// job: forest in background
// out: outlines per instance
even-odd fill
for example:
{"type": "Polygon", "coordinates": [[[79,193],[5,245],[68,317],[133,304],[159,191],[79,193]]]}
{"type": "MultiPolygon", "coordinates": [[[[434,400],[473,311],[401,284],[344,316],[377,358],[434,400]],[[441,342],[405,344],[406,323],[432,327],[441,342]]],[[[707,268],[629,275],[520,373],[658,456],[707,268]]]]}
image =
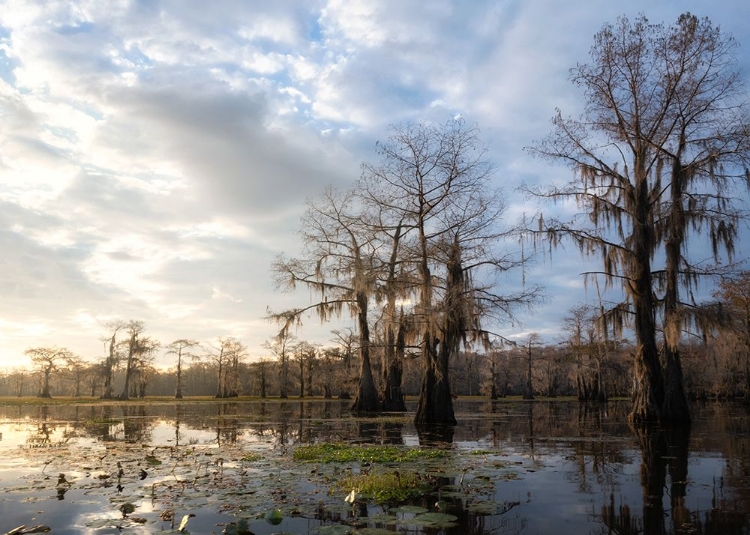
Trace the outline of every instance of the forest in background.
{"type": "MultiPolygon", "coordinates": [[[[353,398],[360,374],[356,333],[334,331],[335,344],[325,347],[298,340],[292,336],[267,343],[268,357],[252,362],[247,359],[244,346],[235,339],[224,339],[217,347],[203,346],[191,341],[181,340],[167,346],[166,352],[173,362],[169,368],[156,368],[156,355],[165,349],[146,336],[142,348],[132,360],[127,398],[136,399],[151,396],[210,396],[221,398],[248,396],[275,398],[353,398]],[[178,360],[181,368],[178,388],[178,360]]],[[[496,399],[508,396],[539,397],[573,396],[579,399],[604,401],[612,397],[629,397],[632,392],[633,343],[625,338],[617,341],[606,340],[598,334],[594,311],[584,306],[572,308],[565,322],[566,334],[556,343],[545,343],[539,335],[531,334],[523,344],[490,352],[459,352],[449,368],[453,395],[486,397],[496,399]]],[[[725,280],[715,294],[730,321],[704,339],[695,339],[682,345],[683,364],[687,393],[693,399],[750,399],[750,272],[744,272],[739,278],[725,280]]],[[[49,396],[104,397],[108,388],[113,397],[120,397],[124,387],[131,336],[111,347],[111,353],[97,362],[85,361],[60,348],[53,357],[49,378],[49,396]]],[[[45,371],[51,362],[39,359],[35,367],[0,372],[0,397],[38,396],[43,392],[45,371]]],[[[422,377],[422,364],[419,358],[404,358],[402,388],[405,395],[418,396],[422,377]]],[[[384,352],[375,341],[372,364],[376,386],[381,393],[386,386],[384,352]]],[[[132,322],[118,326],[127,332],[128,325],[144,331],[143,323],[132,322]]]]}

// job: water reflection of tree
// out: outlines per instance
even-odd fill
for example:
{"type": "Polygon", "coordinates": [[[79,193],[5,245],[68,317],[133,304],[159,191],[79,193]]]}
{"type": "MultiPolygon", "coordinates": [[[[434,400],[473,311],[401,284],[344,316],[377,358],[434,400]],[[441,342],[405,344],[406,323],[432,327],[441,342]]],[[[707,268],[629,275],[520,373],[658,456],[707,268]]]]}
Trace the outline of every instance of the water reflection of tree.
{"type": "MultiPolygon", "coordinates": [[[[687,508],[685,501],[688,477],[688,458],[690,435],[690,426],[680,426],[671,428],[636,427],[634,430],[642,456],[640,476],[643,498],[643,509],[640,517],[626,504],[615,506],[615,496],[611,495],[609,503],[602,507],[601,521],[607,528],[600,533],[615,533],[620,535],[682,533],[696,533],[695,518],[687,508]],[[669,474],[670,486],[667,494],[670,501],[668,512],[664,508],[664,492],[667,482],[669,474]]],[[[715,533],[702,530],[699,533],[715,533]]]]}
{"type": "Polygon", "coordinates": [[[152,424],[147,420],[146,405],[142,404],[136,405],[120,405],[123,418],[123,428],[124,440],[131,443],[146,442],[151,441],[152,431],[152,424]]]}
{"type": "Polygon", "coordinates": [[[620,442],[611,440],[612,436],[626,436],[631,432],[626,423],[625,405],[592,402],[578,404],[577,417],[574,421],[576,426],[575,434],[566,436],[576,436],[580,440],[572,440],[571,445],[578,470],[573,476],[581,492],[591,493],[594,480],[601,487],[612,488],[617,484],[617,478],[620,467],[631,462],[629,456],[624,453],[620,442]]]}
{"type": "Polygon", "coordinates": [[[358,431],[357,437],[360,442],[369,444],[392,445],[403,445],[403,430],[404,424],[400,422],[385,421],[374,418],[370,420],[359,421],[357,425],[358,431]]]}
{"type": "Polygon", "coordinates": [[[239,435],[239,427],[237,415],[237,404],[233,403],[218,403],[217,408],[216,437],[217,445],[227,444],[233,444],[237,442],[239,435]]]}
{"type": "Polygon", "coordinates": [[[108,442],[115,439],[111,432],[112,428],[112,413],[113,407],[110,405],[95,406],[91,405],[89,409],[89,416],[84,424],[84,428],[88,434],[103,442],[108,442]]]}
{"type": "Polygon", "coordinates": [[[174,440],[175,444],[175,447],[179,447],[181,440],[181,422],[183,414],[182,405],[178,403],[175,407],[174,426],[175,432],[175,436],[174,440]]]}
{"type": "Polygon", "coordinates": [[[417,434],[420,446],[425,447],[449,447],[453,444],[454,436],[456,429],[454,425],[416,425],[417,434]]]}
{"type": "Polygon", "coordinates": [[[37,419],[37,427],[36,432],[29,435],[26,441],[29,447],[43,447],[50,446],[52,443],[51,436],[55,426],[49,423],[49,407],[45,405],[39,408],[37,419]]]}

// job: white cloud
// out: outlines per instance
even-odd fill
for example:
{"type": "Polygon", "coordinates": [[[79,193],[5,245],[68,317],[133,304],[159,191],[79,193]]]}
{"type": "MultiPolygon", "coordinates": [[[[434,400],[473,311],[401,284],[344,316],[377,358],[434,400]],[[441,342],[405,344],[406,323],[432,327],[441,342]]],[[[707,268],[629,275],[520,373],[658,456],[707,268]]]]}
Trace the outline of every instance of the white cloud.
{"type": "MultiPolygon", "coordinates": [[[[3,277],[0,281],[0,356],[15,363],[26,347],[42,343],[57,343],[89,356],[101,354],[100,327],[110,318],[143,319],[156,338],[239,336],[256,351],[277,328],[263,320],[267,306],[291,306],[306,297],[274,294],[268,268],[276,252],[294,253],[299,246],[298,227],[305,200],[328,185],[349,186],[359,175],[359,162],[374,159],[373,146],[390,124],[413,120],[444,121],[457,114],[478,123],[497,168],[497,183],[510,192],[523,180],[534,183],[565,179],[568,172],[531,158],[521,149],[546,133],[556,105],[573,114],[581,109],[580,93],[567,80],[568,69],[586,58],[593,34],[627,8],[629,16],[645,11],[653,20],[673,20],[681,10],[704,11],[698,0],[681,5],[640,0],[625,7],[589,2],[566,6],[552,0],[391,2],[341,0],[201,3],[181,0],[37,2],[7,0],[0,10],[0,242],[3,277]]],[[[582,299],[575,263],[560,260],[555,267],[566,266],[551,282],[560,295],[552,307],[536,314],[549,330],[569,300],[582,299]]],[[[738,0],[712,6],[711,18],[749,47],[750,33],[745,24],[750,6],[738,0]]],[[[511,217],[536,210],[532,204],[509,193],[511,217]]],[[[750,56],[740,48],[740,64],[750,68],[750,56]]],[[[308,334],[326,340],[326,333],[308,334]]]]}

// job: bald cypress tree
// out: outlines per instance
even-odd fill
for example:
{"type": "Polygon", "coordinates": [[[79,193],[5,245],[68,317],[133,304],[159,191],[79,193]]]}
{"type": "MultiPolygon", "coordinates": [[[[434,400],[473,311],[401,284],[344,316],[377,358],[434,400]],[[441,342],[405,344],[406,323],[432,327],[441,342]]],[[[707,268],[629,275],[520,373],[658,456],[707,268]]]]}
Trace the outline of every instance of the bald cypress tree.
{"type": "Polygon", "coordinates": [[[565,186],[531,190],[535,194],[559,201],[571,199],[583,210],[573,221],[540,220],[536,235],[557,244],[570,237],[586,255],[597,254],[603,261],[603,270],[588,276],[603,276],[609,285],[621,285],[626,300],[603,315],[604,324],[619,331],[626,324],[632,327],[636,338],[634,405],[630,417],[634,423],[689,421],[679,357],[680,332],[691,323],[694,304],[680,299],[680,288],[689,288],[699,276],[712,271],[688,262],[687,245],[690,236],[709,236],[715,258],[732,253],[739,215],[726,193],[726,185],[744,177],[750,146],[750,125],[733,54],[736,43],[708,21],[686,13],[673,25],[651,24],[643,15],[632,21],[622,16],[615,24],[606,24],[595,37],[589,62],[573,68],[571,80],[583,89],[586,105],[581,118],[564,118],[559,111],[553,120],[553,133],[530,149],[534,153],[572,166],[577,176],[565,186]],[[654,261],[664,255],[664,268],[655,270],[654,261]],[[659,337],[662,341],[664,367],[660,361],[659,337]]]}
{"type": "Polygon", "coordinates": [[[312,290],[317,299],[310,305],[269,314],[269,318],[282,324],[281,337],[291,328],[300,323],[308,313],[316,314],[322,322],[339,316],[346,310],[355,317],[359,337],[360,369],[358,390],[352,407],[355,412],[374,412],[380,409],[379,398],[372,371],[370,352],[371,348],[369,316],[370,300],[374,293],[375,276],[373,268],[374,238],[363,226],[361,216],[353,192],[341,194],[328,189],[319,201],[310,201],[303,222],[304,253],[302,257],[290,259],[279,256],[271,267],[278,287],[294,288],[300,285],[312,290]]]}
{"type": "Polygon", "coordinates": [[[524,259],[500,250],[506,233],[500,230],[499,224],[505,207],[491,185],[492,171],[475,127],[468,127],[461,121],[450,121],[444,125],[410,124],[394,127],[388,140],[377,145],[380,162],[365,165],[360,189],[364,200],[385,215],[383,219],[395,222],[390,228],[399,229],[399,245],[395,257],[387,265],[399,265],[406,275],[399,280],[399,296],[409,303],[407,330],[401,315],[397,332],[405,338],[395,346],[400,352],[406,345],[422,359],[423,373],[415,424],[455,424],[448,366],[461,347],[479,344],[489,347],[490,340],[501,338],[488,332],[488,325],[512,318],[514,307],[528,305],[539,296],[538,288],[532,287],[511,291],[498,285],[496,275],[519,266],[524,259]]]}

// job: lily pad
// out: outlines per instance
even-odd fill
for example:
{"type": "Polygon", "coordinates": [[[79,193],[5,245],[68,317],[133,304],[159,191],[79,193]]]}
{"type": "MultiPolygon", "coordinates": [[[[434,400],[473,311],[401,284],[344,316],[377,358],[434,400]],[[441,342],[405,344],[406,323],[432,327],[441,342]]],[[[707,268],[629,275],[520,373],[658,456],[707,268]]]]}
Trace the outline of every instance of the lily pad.
{"type": "Polygon", "coordinates": [[[442,527],[444,528],[456,526],[455,522],[459,519],[455,515],[431,512],[419,515],[408,521],[410,523],[430,526],[435,527],[442,527]]]}
{"type": "Polygon", "coordinates": [[[420,506],[407,505],[396,508],[390,510],[393,512],[400,513],[405,513],[420,514],[427,513],[429,510],[426,508],[420,506]]]}
{"type": "Polygon", "coordinates": [[[283,514],[280,509],[275,509],[268,512],[265,517],[266,522],[272,525],[278,525],[282,522],[283,518],[283,514]]]}

